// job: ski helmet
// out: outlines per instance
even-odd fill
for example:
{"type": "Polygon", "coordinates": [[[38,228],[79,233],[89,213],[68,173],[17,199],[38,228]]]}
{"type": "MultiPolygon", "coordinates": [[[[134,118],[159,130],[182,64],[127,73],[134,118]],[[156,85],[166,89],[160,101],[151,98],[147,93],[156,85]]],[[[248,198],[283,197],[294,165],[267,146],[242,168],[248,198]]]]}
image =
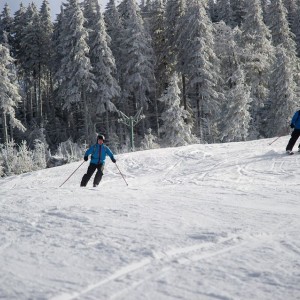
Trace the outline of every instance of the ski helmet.
{"type": "Polygon", "coordinates": [[[98,134],[97,140],[103,140],[104,141],[105,140],[105,136],[101,134],[99,136],[98,134]]]}

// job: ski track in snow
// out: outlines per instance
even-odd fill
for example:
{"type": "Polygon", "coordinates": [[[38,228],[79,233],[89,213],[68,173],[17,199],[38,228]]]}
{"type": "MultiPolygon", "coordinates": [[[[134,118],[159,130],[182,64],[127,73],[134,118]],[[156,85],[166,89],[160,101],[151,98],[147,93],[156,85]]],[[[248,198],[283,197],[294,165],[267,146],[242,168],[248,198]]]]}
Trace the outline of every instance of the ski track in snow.
{"type": "Polygon", "coordinates": [[[58,187],[78,166],[80,162],[55,168],[10,177],[0,180],[0,229],[0,299],[44,299],[59,300],[82,299],[185,299],[189,300],[198,299],[300,299],[300,200],[299,169],[300,155],[286,156],[282,154],[289,137],[284,137],[270,147],[268,139],[243,143],[207,145],[192,145],[184,147],[152,150],[118,155],[118,164],[129,184],[128,188],[114,165],[108,161],[105,170],[105,175],[99,187],[91,188],[91,181],[87,188],[79,188],[79,182],[89,164],[84,164],[62,188],[58,187]]]}
{"type": "MultiPolygon", "coordinates": [[[[103,295],[103,298],[108,297],[112,299],[119,295],[124,295],[124,293],[134,288],[138,285],[144,284],[148,280],[158,277],[161,271],[162,270],[171,269],[170,265],[175,262],[177,264],[189,264],[193,262],[205,259],[209,259],[217,255],[221,255],[238,247],[240,247],[245,243],[241,237],[233,237],[229,238],[223,238],[217,246],[216,243],[209,242],[183,248],[178,248],[159,253],[152,253],[153,259],[145,259],[139,262],[131,264],[119,270],[107,278],[97,283],[91,285],[77,293],[67,295],[65,294],[52,298],[52,300],[61,300],[59,299],[70,300],[80,297],[89,292],[121,277],[130,276],[130,282],[124,282],[125,287],[122,291],[110,297],[107,295],[103,295]],[[145,274],[148,274],[147,279],[140,280],[145,274]],[[195,254],[199,251],[202,254],[195,254]]],[[[200,240],[203,237],[199,237],[200,240]]]]}

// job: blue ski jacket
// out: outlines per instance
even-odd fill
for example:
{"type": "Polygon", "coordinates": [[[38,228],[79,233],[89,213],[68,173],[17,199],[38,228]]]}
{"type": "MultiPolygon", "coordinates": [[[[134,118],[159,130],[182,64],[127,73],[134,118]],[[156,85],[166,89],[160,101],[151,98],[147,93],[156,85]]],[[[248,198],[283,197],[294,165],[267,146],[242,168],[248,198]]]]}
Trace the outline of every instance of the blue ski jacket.
{"type": "Polygon", "coordinates": [[[84,156],[88,156],[91,155],[91,162],[89,163],[96,164],[100,164],[104,165],[105,164],[105,160],[107,155],[113,160],[115,159],[113,154],[110,149],[106,145],[102,144],[103,145],[96,144],[92,146],[86,151],[84,156]]]}
{"type": "Polygon", "coordinates": [[[297,111],[294,115],[291,122],[291,125],[293,125],[295,129],[300,130],[300,111],[297,111]]]}

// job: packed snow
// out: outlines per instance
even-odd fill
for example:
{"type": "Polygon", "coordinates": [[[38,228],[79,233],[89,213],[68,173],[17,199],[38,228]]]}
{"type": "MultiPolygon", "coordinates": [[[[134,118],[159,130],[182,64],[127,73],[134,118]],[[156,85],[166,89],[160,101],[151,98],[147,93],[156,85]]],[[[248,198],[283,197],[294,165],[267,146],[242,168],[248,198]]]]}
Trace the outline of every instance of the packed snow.
{"type": "Polygon", "coordinates": [[[0,179],[0,299],[49,299],[53,300],[92,299],[168,300],[175,299],[273,299],[300,299],[300,153],[288,157],[284,152],[289,136],[279,139],[271,145],[272,139],[235,143],[207,145],[201,144],[175,148],[159,149],[116,155],[118,166],[128,182],[128,187],[114,164],[108,158],[103,179],[98,188],[92,188],[92,179],[86,188],[79,187],[81,179],[89,164],[85,162],[63,186],[59,187],[82,162],[78,162],[63,166],[0,179]]]}

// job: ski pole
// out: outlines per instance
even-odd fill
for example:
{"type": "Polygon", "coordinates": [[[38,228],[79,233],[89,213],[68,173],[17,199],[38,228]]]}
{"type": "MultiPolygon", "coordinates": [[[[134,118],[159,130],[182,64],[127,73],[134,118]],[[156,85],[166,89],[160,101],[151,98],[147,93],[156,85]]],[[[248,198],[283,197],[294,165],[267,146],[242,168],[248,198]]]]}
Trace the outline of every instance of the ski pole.
{"type": "Polygon", "coordinates": [[[271,145],[272,144],[280,138],[282,136],[280,136],[278,137],[270,143],[268,144],[271,145]]]}
{"type": "MultiPolygon", "coordinates": [[[[281,137],[283,136],[280,136],[278,137],[270,143],[268,144],[270,145],[274,143],[276,141],[281,137]]],[[[286,130],[287,128],[287,131],[289,131],[289,127],[291,126],[287,126],[286,130]]],[[[285,129],[284,132],[282,133],[285,133],[285,129]]]]}
{"type": "Polygon", "coordinates": [[[119,172],[123,178],[127,186],[128,186],[128,184],[120,170],[116,162],[115,164],[117,168],[118,168],[119,172]]]}
{"type": "Polygon", "coordinates": [[[58,187],[60,187],[67,181],[71,178],[71,177],[81,166],[85,161],[83,161],[75,170],[63,183],[58,187]]]}

